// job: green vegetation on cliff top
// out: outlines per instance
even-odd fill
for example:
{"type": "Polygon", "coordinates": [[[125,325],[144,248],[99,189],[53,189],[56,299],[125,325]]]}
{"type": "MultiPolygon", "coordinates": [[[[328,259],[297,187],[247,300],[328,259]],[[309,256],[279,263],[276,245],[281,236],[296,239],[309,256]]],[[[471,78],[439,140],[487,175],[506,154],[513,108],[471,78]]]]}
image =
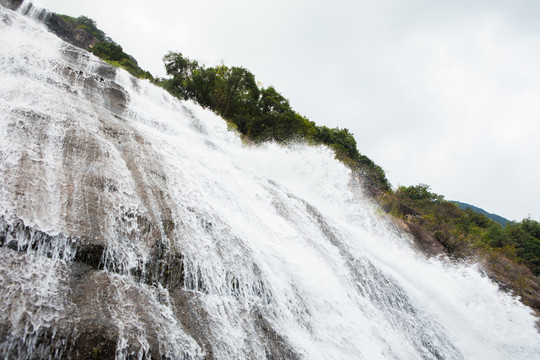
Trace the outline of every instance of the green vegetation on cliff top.
{"type": "Polygon", "coordinates": [[[80,16],[76,18],[66,15],[60,14],[56,14],[61,18],[69,25],[74,28],[81,29],[85,31],[93,37],[97,38],[101,42],[112,42],[112,40],[101,30],[97,28],[95,21],[85,16],[80,16]]]}
{"type": "Polygon", "coordinates": [[[262,87],[258,85],[253,74],[245,68],[224,66],[206,67],[193,60],[186,58],[180,53],[171,52],[164,57],[166,71],[171,77],[160,81],[161,85],[176,97],[193,100],[215,112],[234,125],[243,136],[253,142],[259,142],[271,140],[283,143],[299,140],[314,144],[325,144],[334,150],[337,157],[354,170],[359,171],[370,186],[385,191],[391,188],[383,170],[367,157],[359,153],[354,137],[347,129],[331,128],[317,125],[295,111],[291,106],[288,100],[273,87],[262,87]]]}
{"type": "Polygon", "coordinates": [[[124,69],[134,76],[143,79],[153,79],[152,75],[147,71],[145,71],[139,67],[137,62],[132,56],[125,53],[120,45],[116,43],[101,30],[97,28],[95,21],[85,16],[73,17],[66,15],[57,15],[61,18],[74,29],[82,29],[98,40],[98,42],[87,50],[94,54],[115,67],[119,67],[124,69]]]}
{"type": "Polygon", "coordinates": [[[518,223],[509,222],[504,226],[482,214],[469,208],[463,209],[453,202],[445,200],[443,196],[431,192],[428,185],[422,184],[408,187],[400,186],[395,192],[396,197],[387,203],[388,210],[396,216],[403,217],[408,215],[409,220],[423,223],[425,228],[431,230],[437,240],[443,244],[452,253],[458,253],[464,250],[459,248],[464,244],[490,251],[496,251],[504,254],[518,263],[527,265],[535,275],[540,275],[540,223],[531,219],[525,219],[518,223]],[[409,208],[403,208],[403,203],[409,208]]]}

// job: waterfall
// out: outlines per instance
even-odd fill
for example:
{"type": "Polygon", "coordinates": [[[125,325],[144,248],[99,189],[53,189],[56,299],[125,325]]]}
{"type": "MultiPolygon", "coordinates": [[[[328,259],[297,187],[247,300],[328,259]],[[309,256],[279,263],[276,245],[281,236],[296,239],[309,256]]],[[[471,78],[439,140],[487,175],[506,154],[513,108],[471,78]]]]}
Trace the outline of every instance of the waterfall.
{"type": "Polygon", "coordinates": [[[509,294],[502,292],[474,263],[455,263],[443,258],[428,258],[414,249],[410,236],[400,231],[363,193],[361,182],[328,148],[303,144],[250,146],[243,143],[221,118],[191,102],[177,100],[148,81],[142,81],[55,37],[41,22],[48,14],[36,5],[30,12],[28,5],[17,12],[0,7],[0,357],[7,359],[85,358],[255,359],[540,359],[540,338],[532,311],[509,294]]]}

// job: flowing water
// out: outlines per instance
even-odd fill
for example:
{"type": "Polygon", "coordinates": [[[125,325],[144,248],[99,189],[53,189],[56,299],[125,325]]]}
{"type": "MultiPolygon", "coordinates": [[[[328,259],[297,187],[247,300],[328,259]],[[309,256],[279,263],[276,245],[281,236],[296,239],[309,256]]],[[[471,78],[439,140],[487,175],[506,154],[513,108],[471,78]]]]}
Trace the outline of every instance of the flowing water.
{"type": "Polygon", "coordinates": [[[324,147],[267,144],[259,147],[245,145],[222,119],[192,103],[179,101],[146,81],[140,81],[55,37],[42,23],[48,12],[25,2],[17,13],[0,6],[0,336],[0,358],[39,359],[43,358],[308,359],[540,359],[540,339],[531,310],[500,290],[473,264],[454,264],[444,259],[429,259],[413,250],[409,236],[398,231],[363,194],[360,181],[324,147]]]}

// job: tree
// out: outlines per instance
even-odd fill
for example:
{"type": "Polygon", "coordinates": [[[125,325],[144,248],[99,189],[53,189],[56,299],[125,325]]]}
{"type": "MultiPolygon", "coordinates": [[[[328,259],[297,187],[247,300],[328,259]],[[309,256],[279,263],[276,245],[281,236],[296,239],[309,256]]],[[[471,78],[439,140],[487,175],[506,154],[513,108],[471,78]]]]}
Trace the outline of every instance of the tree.
{"type": "Polygon", "coordinates": [[[418,184],[418,185],[406,187],[400,185],[397,191],[398,197],[401,199],[409,199],[415,201],[425,201],[423,202],[441,201],[443,200],[443,196],[430,192],[430,186],[425,184],[418,184]]]}
{"type": "Polygon", "coordinates": [[[250,136],[258,140],[275,140],[279,142],[283,142],[300,139],[312,139],[316,131],[312,122],[293,111],[288,100],[284,97],[272,87],[269,87],[261,90],[259,100],[257,105],[258,109],[258,116],[254,118],[247,130],[250,136]]]}
{"type": "Polygon", "coordinates": [[[196,61],[187,59],[179,52],[170,52],[163,58],[165,65],[166,73],[173,77],[165,83],[165,88],[175,95],[186,100],[195,97],[192,79],[194,73],[200,70],[199,64],[196,61]]]}
{"type": "Polygon", "coordinates": [[[518,223],[511,223],[506,226],[505,233],[511,243],[515,246],[517,255],[526,261],[535,275],[540,275],[540,223],[531,219],[525,219],[518,223]]]}
{"type": "MultiPolygon", "coordinates": [[[[113,42],[98,42],[90,51],[97,56],[105,60],[120,61],[129,56],[124,53],[121,46],[113,42]]],[[[135,61],[131,56],[132,62],[135,61]]],[[[135,64],[136,66],[136,61],[135,64]]]]}
{"type": "Polygon", "coordinates": [[[218,113],[224,117],[233,119],[237,116],[244,114],[256,115],[257,111],[257,102],[259,98],[259,90],[253,74],[246,69],[241,67],[235,67],[229,68],[225,66],[220,66],[215,68],[216,80],[212,94],[213,107],[217,110],[218,113]]]}
{"type": "Polygon", "coordinates": [[[315,140],[322,143],[330,146],[336,150],[342,152],[354,160],[360,160],[360,155],[357,149],[357,144],[353,134],[350,133],[348,129],[343,129],[335,128],[331,129],[325,126],[321,126],[316,128],[315,140]]]}

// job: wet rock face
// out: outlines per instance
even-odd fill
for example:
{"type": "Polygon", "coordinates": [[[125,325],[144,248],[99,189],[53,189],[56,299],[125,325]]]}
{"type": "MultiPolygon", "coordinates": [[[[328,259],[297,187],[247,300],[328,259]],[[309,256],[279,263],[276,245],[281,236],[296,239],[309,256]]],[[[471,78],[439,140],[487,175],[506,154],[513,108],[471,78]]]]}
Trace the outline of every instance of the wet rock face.
{"type": "MultiPolygon", "coordinates": [[[[66,22],[56,14],[43,11],[39,17],[49,29],[52,32],[65,41],[73,45],[82,49],[87,49],[92,47],[98,43],[100,40],[91,35],[86,30],[75,28],[66,22]]],[[[16,10],[20,8],[24,0],[0,0],[0,4],[11,10],[16,10]]]]}
{"type": "Polygon", "coordinates": [[[18,9],[21,4],[22,4],[23,0],[0,0],[0,4],[6,7],[11,10],[15,10],[18,9]]]}
{"type": "Polygon", "coordinates": [[[161,347],[170,347],[180,354],[185,350],[200,352],[196,343],[177,329],[179,325],[173,313],[168,310],[166,290],[160,292],[141,285],[129,278],[94,269],[87,265],[77,262],[58,262],[36,256],[30,252],[17,253],[4,247],[0,247],[0,261],[11,266],[8,274],[5,268],[0,269],[3,300],[9,294],[10,301],[0,302],[0,332],[3,336],[0,341],[0,353],[7,358],[32,359],[51,357],[61,359],[104,359],[144,357],[151,358],[162,358],[161,347]],[[31,279],[25,279],[28,269],[47,265],[46,271],[35,272],[31,279]],[[9,309],[15,305],[24,310],[24,316],[14,318],[9,309]],[[164,297],[157,300],[156,295],[164,297]]]}
{"type": "MultiPolygon", "coordinates": [[[[143,134],[124,118],[130,101],[127,91],[115,81],[116,69],[65,43],[60,49],[61,63],[54,62],[38,76],[44,77],[46,86],[31,94],[18,89],[10,92],[14,104],[24,98],[34,98],[35,107],[9,107],[0,125],[10,142],[0,149],[12,165],[1,167],[0,260],[0,312],[0,357],[27,359],[47,358],[72,359],[156,358],[212,359],[219,343],[212,332],[212,324],[193,289],[193,275],[187,284],[185,259],[181,249],[183,224],[178,215],[181,210],[171,197],[166,169],[162,169],[160,158],[143,134]],[[25,315],[14,318],[14,311],[25,315]]],[[[279,349],[288,348],[266,322],[255,330],[265,344],[270,358],[278,358],[279,349]]],[[[47,19],[64,32],[62,23],[53,16],[47,19]]],[[[201,218],[203,228],[212,232],[212,223],[201,218]]]]}
{"type": "MultiPolygon", "coordinates": [[[[201,357],[202,351],[197,343],[183,331],[172,310],[168,289],[180,290],[184,282],[182,253],[170,245],[178,235],[172,215],[176,208],[166,193],[167,185],[159,159],[142,135],[122,117],[129,103],[129,95],[115,80],[116,70],[71,45],[63,44],[58,55],[62,58],[43,62],[44,69],[35,72],[43,81],[37,88],[28,90],[28,84],[36,84],[31,72],[13,70],[18,79],[5,103],[26,103],[25,99],[33,99],[31,106],[11,106],[2,110],[1,132],[7,137],[0,149],[2,157],[0,195],[0,299],[0,358],[36,359],[40,358],[97,359],[142,357],[171,358],[187,352],[193,358],[201,357]]],[[[52,15],[43,21],[66,38],[72,34],[59,17],[52,15]]],[[[13,24],[12,15],[6,13],[4,25],[13,24]]],[[[14,9],[18,3],[2,1],[3,5],[14,9]]]]}
{"type": "MultiPolygon", "coordinates": [[[[0,220],[0,264],[0,297],[5,300],[0,303],[0,354],[8,358],[28,359],[53,357],[61,359],[175,358],[180,354],[186,359],[215,359],[214,349],[222,346],[214,337],[215,324],[208,314],[200,293],[189,291],[186,286],[183,256],[161,242],[155,244],[148,262],[138,269],[131,269],[130,274],[121,274],[122,267],[107,261],[107,250],[103,244],[92,244],[86,239],[61,234],[52,235],[25,224],[23,220],[14,218],[8,219],[2,216],[0,220]],[[10,308],[24,308],[24,316],[14,320],[10,308]],[[163,352],[163,347],[174,351],[169,354],[163,352]]],[[[272,326],[260,313],[255,313],[253,321],[267,359],[294,359],[300,358],[272,326]]]]}

